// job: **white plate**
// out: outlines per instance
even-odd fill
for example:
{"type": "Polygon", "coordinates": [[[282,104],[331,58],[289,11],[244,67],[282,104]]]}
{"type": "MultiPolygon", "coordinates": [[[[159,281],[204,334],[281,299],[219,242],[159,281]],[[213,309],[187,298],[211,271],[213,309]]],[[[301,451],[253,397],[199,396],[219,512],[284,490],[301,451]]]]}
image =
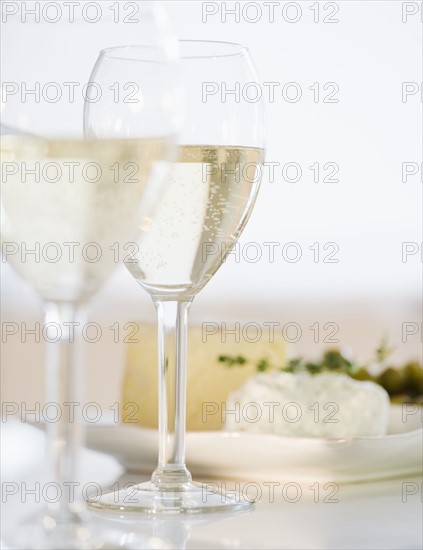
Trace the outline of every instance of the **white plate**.
{"type": "MultiPolygon", "coordinates": [[[[294,481],[298,483],[329,482],[347,483],[417,474],[423,470],[423,436],[421,414],[409,415],[406,423],[402,422],[400,407],[393,406],[391,412],[389,435],[380,437],[359,437],[339,439],[300,438],[242,432],[187,432],[186,449],[187,463],[194,477],[198,479],[213,478],[255,481],[294,481]]],[[[87,446],[94,450],[110,454],[120,462],[128,472],[151,473],[156,466],[158,442],[157,431],[126,424],[92,425],[87,427],[87,446]]]]}

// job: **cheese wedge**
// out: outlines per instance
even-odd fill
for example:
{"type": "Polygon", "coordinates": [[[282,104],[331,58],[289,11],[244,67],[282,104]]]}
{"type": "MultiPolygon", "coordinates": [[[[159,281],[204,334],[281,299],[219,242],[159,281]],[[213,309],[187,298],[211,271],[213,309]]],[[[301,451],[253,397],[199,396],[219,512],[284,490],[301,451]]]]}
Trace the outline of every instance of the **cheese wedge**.
{"type": "MultiPolygon", "coordinates": [[[[187,430],[193,431],[214,430],[221,430],[227,413],[225,407],[228,395],[242,386],[247,379],[257,374],[257,362],[266,358],[271,365],[279,366],[284,363],[285,351],[283,340],[275,338],[273,342],[263,336],[258,342],[247,341],[241,337],[239,342],[235,341],[235,335],[219,330],[214,334],[205,334],[201,326],[189,327],[188,338],[187,401],[187,430]],[[218,360],[220,356],[245,357],[248,361],[242,365],[236,364],[230,366],[218,360]]],[[[123,388],[121,417],[123,421],[146,427],[158,428],[158,378],[157,367],[158,359],[157,326],[139,324],[138,343],[128,343],[127,348],[127,357],[123,388]]]]}

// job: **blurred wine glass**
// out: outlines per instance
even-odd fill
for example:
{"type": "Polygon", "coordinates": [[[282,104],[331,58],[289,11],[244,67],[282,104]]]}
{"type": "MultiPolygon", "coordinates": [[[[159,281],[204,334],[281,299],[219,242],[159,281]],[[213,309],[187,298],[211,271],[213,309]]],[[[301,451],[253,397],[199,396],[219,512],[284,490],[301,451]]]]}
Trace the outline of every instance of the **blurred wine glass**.
{"type": "MultiPolygon", "coordinates": [[[[173,157],[178,123],[177,44],[170,32],[162,5],[154,1],[137,3],[142,9],[134,33],[123,17],[121,28],[107,2],[99,4],[105,20],[92,24],[83,13],[75,23],[59,21],[54,26],[41,11],[41,19],[31,24],[19,15],[3,24],[2,49],[9,58],[2,69],[1,198],[2,219],[1,232],[3,258],[43,299],[45,310],[44,336],[47,350],[47,402],[53,405],[57,414],[47,419],[49,480],[57,489],[58,498],[47,503],[39,516],[26,520],[5,541],[10,548],[37,548],[74,549],[107,548],[107,536],[90,527],[85,518],[76,464],[82,433],[84,331],[89,300],[97,292],[136,243],[141,229],[148,222],[150,212],[162,192],[167,167],[173,157]],[[119,70],[113,70],[113,83],[87,81],[96,58],[108,39],[125,44],[132,36],[136,47],[121,49],[119,70]],[[100,113],[101,132],[94,128],[84,136],[83,125],[83,107],[88,102],[100,113]],[[22,47],[25,32],[32,46],[22,47]],[[113,117],[106,116],[112,105],[113,117]]],[[[107,50],[99,57],[113,63],[107,50]]]]}

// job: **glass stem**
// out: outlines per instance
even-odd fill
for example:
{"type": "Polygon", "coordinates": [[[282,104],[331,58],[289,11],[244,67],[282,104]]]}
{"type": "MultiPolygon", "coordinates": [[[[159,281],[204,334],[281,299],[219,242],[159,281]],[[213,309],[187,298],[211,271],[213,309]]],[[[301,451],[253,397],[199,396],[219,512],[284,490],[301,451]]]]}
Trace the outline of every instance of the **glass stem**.
{"type": "Polygon", "coordinates": [[[45,420],[47,424],[47,453],[51,475],[60,495],[56,503],[49,502],[48,507],[54,518],[67,522],[75,509],[75,498],[77,494],[77,457],[82,441],[82,428],[81,417],[82,413],[83,363],[83,352],[82,331],[85,321],[85,309],[78,305],[66,302],[56,303],[49,302],[45,306],[46,340],[46,389],[47,401],[53,412],[45,420]]]}
{"type": "Polygon", "coordinates": [[[158,383],[159,395],[159,453],[158,466],[152,477],[152,481],[160,490],[183,490],[191,480],[191,476],[185,464],[186,394],[187,331],[188,315],[191,301],[165,300],[158,298],[153,298],[158,317],[159,375],[158,383]]]}

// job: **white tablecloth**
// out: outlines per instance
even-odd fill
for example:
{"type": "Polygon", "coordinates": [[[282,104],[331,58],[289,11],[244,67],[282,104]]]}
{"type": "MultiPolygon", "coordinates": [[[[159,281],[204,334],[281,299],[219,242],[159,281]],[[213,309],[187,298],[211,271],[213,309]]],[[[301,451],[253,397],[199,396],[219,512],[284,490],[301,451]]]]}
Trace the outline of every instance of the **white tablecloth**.
{"type": "MultiPolygon", "coordinates": [[[[269,497],[269,490],[264,486],[262,496],[251,513],[217,518],[211,514],[203,521],[197,517],[190,521],[176,521],[137,524],[139,531],[148,535],[159,535],[170,540],[175,548],[200,549],[349,549],[398,549],[417,550],[422,548],[423,487],[421,478],[412,477],[408,479],[395,479],[378,482],[341,486],[336,496],[337,502],[314,501],[315,492],[306,487],[302,488],[302,496],[295,502],[283,498],[277,487],[273,503],[269,497]]],[[[16,528],[19,521],[43,504],[35,502],[35,496],[28,491],[25,499],[21,498],[24,490],[34,488],[34,483],[40,479],[43,460],[44,435],[34,428],[14,422],[2,423],[2,529],[5,536],[16,528]],[[11,495],[14,485],[19,489],[17,494],[11,495]]],[[[84,450],[82,456],[81,482],[94,482],[104,486],[110,486],[116,481],[142,481],[136,475],[122,477],[122,469],[114,459],[108,456],[84,450]]]]}

